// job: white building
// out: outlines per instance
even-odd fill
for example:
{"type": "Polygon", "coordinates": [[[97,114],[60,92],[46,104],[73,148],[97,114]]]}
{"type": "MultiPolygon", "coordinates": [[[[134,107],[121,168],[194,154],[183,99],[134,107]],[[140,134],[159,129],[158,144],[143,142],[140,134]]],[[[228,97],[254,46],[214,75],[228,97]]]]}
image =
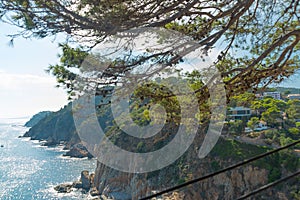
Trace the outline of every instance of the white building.
{"type": "Polygon", "coordinates": [[[300,100],[300,94],[290,94],[286,97],[291,100],[297,99],[300,100]]]}
{"type": "Polygon", "coordinates": [[[243,119],[244,118],[250,118],[251,114],[251,110],[250,108],[242,107],[233,107],[235,108],[230,108],[227,114],[227,115],[230,119],[239,120],[243,119]]]}
{"type": "Polygon", "coordinates": [[[271,97],[278,100],[281,100],[281,96],[280,92],[264,92],[263,95],[263,97],[271,97]]]}

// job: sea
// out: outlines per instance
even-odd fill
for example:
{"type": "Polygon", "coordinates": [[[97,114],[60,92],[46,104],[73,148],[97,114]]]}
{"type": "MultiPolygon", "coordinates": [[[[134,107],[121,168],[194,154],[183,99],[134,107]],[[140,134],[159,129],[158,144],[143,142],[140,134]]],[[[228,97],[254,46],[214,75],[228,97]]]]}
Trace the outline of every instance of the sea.
{"type": "Polygon", "coordinates": [[[0,200],[56,200],[89,199],[88,195],[74,189],[71,193],[65,194],[60,194],[55,191],[54,187],[62,183],[70,183],[80,178],[81,171],[86,170],[94,173],[96,166],[96,160],[92,159],[81,159],[65,157],[63,155],[65,152],[63,146],[53,147],[51,148],[42,146],[41,142],[32,140],[29,138],[19,138],[29,129],[23,126],[27,119],[0,119],[0,200]]]}

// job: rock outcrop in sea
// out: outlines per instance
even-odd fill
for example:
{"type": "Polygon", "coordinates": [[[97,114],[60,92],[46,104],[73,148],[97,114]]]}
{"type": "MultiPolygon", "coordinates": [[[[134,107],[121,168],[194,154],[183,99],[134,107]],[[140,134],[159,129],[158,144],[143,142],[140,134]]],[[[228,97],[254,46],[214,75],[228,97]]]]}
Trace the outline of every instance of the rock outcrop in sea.
{"type": "MultiPolygon", "coordinates": [[[[72,112],[72,102],[56,112],[47,113],[41,114],[45,116],[40,119],[38,123],[32,126],[22,137],[29,137],[33,140],[39,140],[44,141],[43,146],[52,146],[64,144],[65,146],[65,150],[70,150],[65,155],[70,157],[83,158],[85,157],[92,158],[93,156],[81,142],[80,138],[78,135],[75,125],[72,112]]],[[[108,109],[104,109],[104,111],[98,116],[100,125],[104,130],[113,124],[109,118],[109,114],[107,114],[108,109]]],[[[99,96],[96,100],[100,101],[103,99],[99,96]]],[[[41,116],[40,114],[36,116],[41,116]]]]}
{"type": "Polygon", "coordinates": [[[89,152],[85,146],[80,143],[78,143],[73,145],[72,145],[70,149],[67,153],[64,154],[64,156],[68,156],[72,157],[81,158],[87,157],[88,158],[93,158],[93,155],[90,153],[89,152]]]}
{"type": "Polygon", "coordinates": [[[63,144],[65,145],[65,150],[71,150],[65,154],[68,156],[80,158],[87,157],[91,158],[92,156],[87,150],[80,142],[80,138],[78,137],[72,116],[72,107],[71,103],[65,106],[65,107],[58,111],[49,113],[36,124],[30,128],[28,132],[25,133],[23,137],[29,137],[33,140],[39,140],[44,141],[43,146],[53,146],[63,144]]]}
{"type": "Polygon", "coordinates": [[[99,197],[100,199],[100,193],[95,186],[94,177],[95,179],[95,174],[85,170],[81,172],[81,176],[79,180],[74,181],[72,184],[68,183],[64,183],[59,185],[53,188],[59,193],[69,193],[74,190],[79,190],[83,193],[85,194],[89,193],[91,197],[99,197]]]}

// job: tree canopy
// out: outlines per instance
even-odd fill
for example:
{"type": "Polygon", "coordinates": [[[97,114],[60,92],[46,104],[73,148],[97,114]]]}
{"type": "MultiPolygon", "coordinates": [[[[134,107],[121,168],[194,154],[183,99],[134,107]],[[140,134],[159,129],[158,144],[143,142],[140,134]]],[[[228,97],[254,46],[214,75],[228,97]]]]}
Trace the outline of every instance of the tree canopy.
{"type": "MultiPolygon", "coordinates": [[[[156,27],[176,31],[190,38],[203,50],[204,54],[216,48],[220,49],[220,53],[214,64],[219,71],[225,85],[228,97],[244,92],[250,89],[254,90],[259,87],[264,87],[275,82],[279,82],[293,74],[299,67],[299,58],[300,21],[299,16],[300,4],[299,0],[218,0],[211,1],[201,0],[169,0],[165,1],[157,0],[78,0],[0,0],[0,12],[1,20],[22,28],[21,32],[11,35],[12,39],[19,36],[28,38],[33,37],[41,38],[55,35],[59,33],[65,33],[77,41],[85,42],[83,46],[74,49],[66,44],[61,45],[63,52],[61,56],[61,63],[50,67],[49,71],[56,76],[61,84],[68,88],[70,93],[74,90],[74,75],[70,67],[80,68],[81,62],[91,48],[104,41],[107,37],[136,28],[145,27],[156,27]]],[[[178,64],[184,55],[174,55],[173,52],[160,50],[160,52],[150,53],[146,56],[138,57],[133,61],[125,63],[120,61],[116,62],[104,72],[102,78],[120,80],[116,78],[133,69],[140,64],[156,58],[156,62],[164,60],[164,64],[171,68],[178,64]]],[[[199,98],[208,98],[207,89],[203,85],[195,91],[200,93],[199,98]]]]}

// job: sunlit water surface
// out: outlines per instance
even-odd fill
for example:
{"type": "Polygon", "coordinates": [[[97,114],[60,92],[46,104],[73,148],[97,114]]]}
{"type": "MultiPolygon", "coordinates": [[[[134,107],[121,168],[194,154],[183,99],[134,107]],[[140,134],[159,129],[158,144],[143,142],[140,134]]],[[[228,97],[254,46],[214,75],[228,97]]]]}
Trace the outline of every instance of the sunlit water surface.
{"type": "Polygon", "coordinates": [[[34,200],[45,199],[49,200],[54,199],[64,200],[71,199],[87,199],[87,196],[78,191],[74,191],[69,194],[59,194],[52,188],[61,183],[72,182],[78,179],[82,170],[88,170],[91,172],[95,171],[96,164],[95,160],[69,158],[63,157],[64,152],[61,147],[50,148],[42,147],[38,141],[30,141],[29,138],[17,138],[23,134],[29,129],[22,126],[24,123],[24,119],[14,119],[6,120],[0,119],[0,145],[4,145],[0,149],[0,199],[3,200],[34,200]]]}

